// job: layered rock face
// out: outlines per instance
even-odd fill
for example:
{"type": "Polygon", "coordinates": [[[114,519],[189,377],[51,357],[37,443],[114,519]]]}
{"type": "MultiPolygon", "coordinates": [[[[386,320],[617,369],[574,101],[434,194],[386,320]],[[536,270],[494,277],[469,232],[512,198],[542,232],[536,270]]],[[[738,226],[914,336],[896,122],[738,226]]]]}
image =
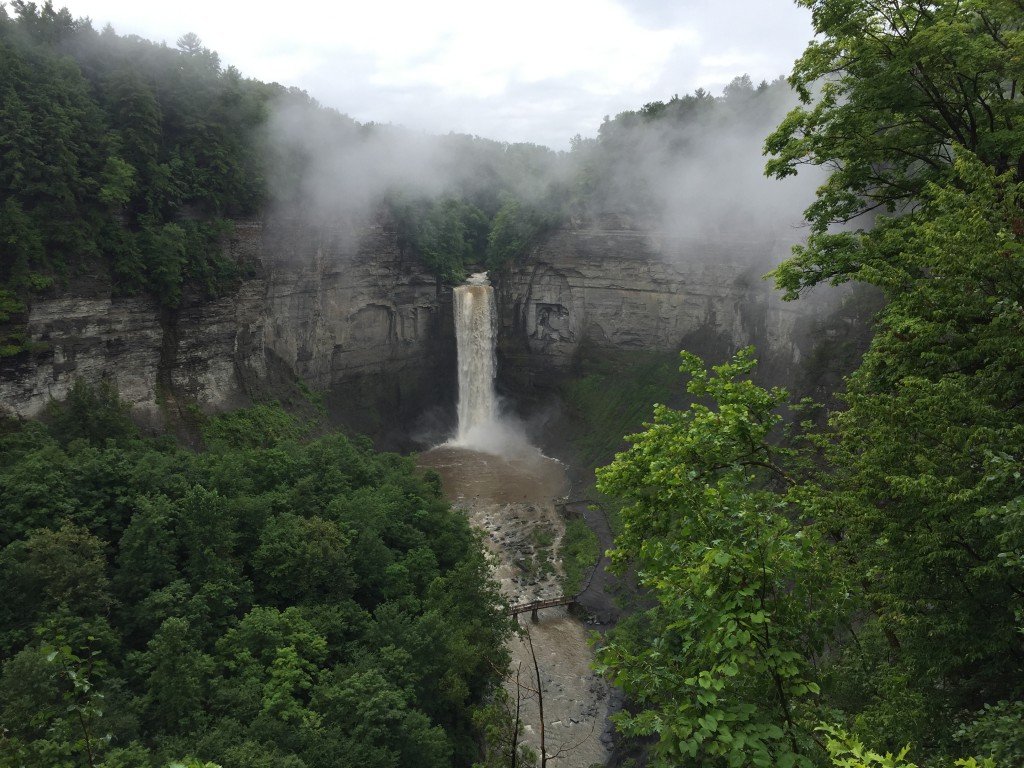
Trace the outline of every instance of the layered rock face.
{"type": "Polygon", "coordinates": [[[456,365],[451,289],[442,286],[414,255],[404,252],[389,224],[378,222],[371,226],[337,228],[333,230],[287,226],[271,227],[264,233],[264,262],[269,265],[266,305],[265,345],[270,356],[326,397],[327,409],[337,423],[385,440],[386,445],[400,445],[408,434],[423,431],[428,442],[449,426],[456,397],[456,365]],[[439,410],[445,412],[426,425],[423,417],[439,410]]]}
{"type": "Polygon", "coordinates": [[[451,297],[416,259],[403,253],[386,220],[316,228],[292,222],[237,222],[229,253],[252,275],[230,294],[213,301],[188,300],[171,312],[147,297],[111,298],[109,287],[76,280],[72,295],[33,301],[28,330],[41,351],[0,369],[0,405],[11,414],[35,417],[52,398],[64,398],[76,378],[112,381],[140,418],[161,424],[180,403],[194,403],[207,412],[225,410],[262,399],[288,398],[306,387],[323,394],[335,422],[378,436],[410,430],[419,414],[453,399],[454,345],[451,327],[451,297]]]}
{"type": "Polygon", "coordinates": [[[783,380],[815,346],[817,325],[837,297],[813,297],[793,303],[783,302],[762,275],[789,253],[791,243],[780,240],[755,241],[734,237],[710,241],[686,240],[606,222],[563,228],[546,239],[524,262],[508,270],[498,283],[502,335],[500,373],[506,389],[544,388],[553,376],[568,375],[583,356],[625,351],[673,352],[684,348],[719,359],[748,344],[756,344],[767,378],[783,380]]]}
{"type": "MultiPolygon", "coordinates": [[[[0,409],[19,416],[34,417],[51,400],[65,397],[77,378],[112,381],[140,418],[158,428],[186,417],[193,404],[210,413],[265,400],[301,401],[311,392],[321,395],[334,424],[374,436],[382,446],[405,448],[441,439],[453,425],[457,388],[451,288],[442,287],[414,255],[404,252],[388,220],[382,219],[319,228],[291,221],[237,222],[229,253],[251,275],[230,294],[209,302],[189,297],[173,312],[144,297],[116,298],[102,279],[75,279],[70,294],[35,300],[30,310],[29,331],[40,351],[0,366],[0,409]]],[[[836,297],[783,303],[760,275],[789,252],[789,243],[729,239],[690,241],[606,222],[565,228],[552,233],[526,260],[495,277],[499,319],[499,386],[525,403],[575,371],[581,358],[624,351],[674,352],[686,348],[719,360],[747,343],[757,344],[764,379],[789,384],[796,369],[831,332],[823,321],[836,297]]]]}

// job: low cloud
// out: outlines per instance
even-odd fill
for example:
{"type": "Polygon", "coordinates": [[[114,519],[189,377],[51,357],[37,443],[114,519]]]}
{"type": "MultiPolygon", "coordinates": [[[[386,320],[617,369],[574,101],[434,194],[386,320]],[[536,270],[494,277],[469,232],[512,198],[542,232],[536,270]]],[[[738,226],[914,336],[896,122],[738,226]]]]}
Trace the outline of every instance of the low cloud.
{"type": "Polygon", "coordinates": [[[109,22],[122,34],[137,34],[171,43],[190,30],[246,76],[304,89],[326,104],[363,121],[381,121],[434,132],[458,131],[505,141],[529,141],[564,150],[573,134],[593,135],[600,118],[672,93],[703,87],[718,91],[737,72],[748,71],[756,81],[786,72],[811,35],[808,12],[787,0],[736,0],[728,5],[704,0],[667,4],[660,0],[525,0],[511,7],[474,0],[442,0],[428,4],[391,0],[373,3],[311,1],[296,10],[265,2],[236,3],[183,0],[173,5],[139,3],[134,0],[62,0],[75,15],[91,16],[98,28],[109,22]],[[707,64],[722,56],[732,57],[733,69],[707,64]],[[497,117],[516,114],[514,121],[497,117]]]}

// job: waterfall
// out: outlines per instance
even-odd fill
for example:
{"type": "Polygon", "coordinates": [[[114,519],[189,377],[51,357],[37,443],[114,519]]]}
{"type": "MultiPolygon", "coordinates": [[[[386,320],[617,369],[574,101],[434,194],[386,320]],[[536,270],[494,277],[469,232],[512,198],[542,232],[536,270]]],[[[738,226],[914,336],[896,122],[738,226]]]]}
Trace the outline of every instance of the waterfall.
{"type": "Polygon", "coordinates": [[[497,413],[494,380],[496,372],[495,343],[495,315],[492,289],[485,272],[472,275],[466,284],[454,289],[454,314],[457,348],[459,397],[458,402],[458,431],[453,443],[457,445],[470,446],[489,439],[489,434],[496,426],[497,413]]]}

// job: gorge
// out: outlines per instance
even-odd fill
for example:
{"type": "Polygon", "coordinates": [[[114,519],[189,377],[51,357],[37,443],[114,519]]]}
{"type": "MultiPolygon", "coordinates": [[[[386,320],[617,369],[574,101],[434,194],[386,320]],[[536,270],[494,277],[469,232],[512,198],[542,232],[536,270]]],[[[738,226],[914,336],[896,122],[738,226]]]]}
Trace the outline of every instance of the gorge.
{"type": "MultiPolygon", "coordinates": [[[[0,764],[31,768],[616,768],[643,766],[1012,766],[1024,764],[1024,280],[1024,188],[1021,0],[797,0],[815,35],[787,78],[714,80],[715,93],[687,81],[640,79],[672,96],[642,95],[554,147],[354,120],[293,86],[250,79],[188,32],[173,46],[99,27],[49,3],[0,2],[0,683],[0,764]]],[[[471,78],[445,78],[446,94],[491,104],[509,129],[585,92],[571,60],[597,50],[585,30],[599,9],[585,3],[564,31],[519,8],[496,11],[554,36],[549,47],[501,36],[542,80],[513,94],[470,98],[471,80],[492,74],[496,21],[473,35],[471,78]],[[553,81],[533,66],[554,51],[570,69],[553,81]]],[[[450,45],[388,9],[386,36],[423,77],[450,45]]],[[[419,84],[401,90],[415,117],[443,118],[419,84]]],[[[647,3],[645,26],[711,11],[647,3]]],[[[671,66],[689,61],[699,40],[676,39],[671,66]]],[[[373,95],[358,66],[332,77],[373,95]]],[[[697,56],[720,73],[744,59],[697,56]]],[[[457,15],[480,23],[492,9],[476,4],[457,15]]],[[[660,58],[634,44],[620,48],[637,61],[660,58]]],[[[769,40],[767,3],[753,18],[769,40]]],[[[318,24],[332,42],[348,25],[318,24]]],[[[644,3],[610,3],[632,17],[644,3]]],[[[276,20],[315,19],[307,7],[276,20]]]]}
{"type": "MultiPolygon", "coordinates": [[[[384,217],[321,228],[290,221],[238,221],[223,246],[226,256],[252,274],[225,296],[211,301],[187,297],[180,308],[169,310],[144,297],[120,297],[104,279],[76,281],[70,288],[33,299],[25,325],[36,352],[0,362],[0,401],[9,413],[27,418],[39,414],[51,398],[62,399],[76,378],[111,381],[141,420],[156,426],[179,417],[189,402],[205,412],[217,412],[258,400],[301,401],[309,391],[322,397],[333,422],[372,436],[382,445],[402,447],[428,444],[454,426],[456,379],[453,294],[402,247],[392,222],[384,217]]],[[[681,242],[650,232],[591,223],[554,230],[521,261],[496,274],[497,388],[513,398],[544,399],[559,379],[570,375],[581,355],[630,350],[673,352],[685,346],[722,353],[755,342],[773,379],[785,382],[814,351],[830,321],[828,301],[783,304],[759,276],[771,261],[785,255],[785,242],[681,242]],[[751,266],[753,252],[763,266],[751,266]]],[[[850,334],[848,324],[828,333],[850,334]]]]}

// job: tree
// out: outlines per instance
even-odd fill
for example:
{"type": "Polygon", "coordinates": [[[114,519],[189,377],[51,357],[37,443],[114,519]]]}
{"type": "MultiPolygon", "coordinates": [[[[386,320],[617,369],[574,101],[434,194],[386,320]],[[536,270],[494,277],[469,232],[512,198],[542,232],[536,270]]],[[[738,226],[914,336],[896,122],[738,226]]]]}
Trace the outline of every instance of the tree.
{"type": "Polygon", "coordinates": [[[806,214],[812,228],[808,242],[775,272],[778,284],[791,296],[819,282],[860,279],[887,255],[876,248],[890,224],[876,227],[872,232],[832,229],[837,222],[870,225],[877,213],[911,213],[928,183],[943,183],[952,178],[954,147],[962,146],[998,173],[1010,172],[1017,181],[1024,180],[1024,144],[1020,140],[1024,110],[1024,59],[1018,54],[1024,44],[1022,0],[796,0],[811,11],[817,39],[810,43],[789,78],[804,104],[791,112],[766,142],[766,151],[777,155],[768,162],[767,172],[779,178],[796,173],[801,164],[823,165],[832,173],[806,214]]]}
{"type": "Polygon", "coordinates": [[[971,721],[983,704],[1018,700],[1024,691],[1024,634],[1024,483],[1020,469],[1024,459],[1024,370],[1021,263],[1024,252],[1024,230],[1020,229],[1024,188],[962,151],[951,184],[926,186],[918,211],[904,221],[891,263],[872,272],[889,297],[863,365],[849,380],[846,410],[833,415],[826,456],[828,463],[805,498],[806,511],[835,542],[836,553],[863,600],[843,652],[836,655],[836,701],[859,718],[860,736],[893,749],[911,739],[928,751],[949,750],[953,719],[971,721]]]}
{"type": "Polygon", "coordinates": [[[6,596],[1,616],[8,631],[16,629],[27,635],[36,622],[48,621],[58,624],[105,615],[111,603],[102,541],[82,528],[66,522],[57,530],[42,528],[32,531],[23,539],[11,543],[0,554],[0,580],[6,596]]]}
{"type": "Polygon", "coordinates": [[[66,443],[78,438],[90,441],[93,445],[102,445],[109,440],[124,442],[137,437],[138,431],[130,417],[130,407],[120,399],[115,384],[106,379],[93,387],[83,379],[77,377],[67,397],[62,403],[52,402],[48,408],[47,417],[50,422],[52,432],[66,443]]]}
{"type": "Polygon", "coordinates": [[[270,519],[261,534],[261,542],[253,557],[256,587],[269,597],[268,602],[286,605],[322,599],[328,595],[343,597],[350,595],[354,579],[348,550],[349,540],[335,524],[317,517],[306,519],[290,514],[281,514],[270,519]]]}
{"type": "Polygon", "coordinates": [[[598,489],[630,502],[621,512],[624,528],[611,555],[620,570],[633,561],[641,584],[652,592],[656,605],[613,634],[610,642],[598,651],[598,665],[632,698],[641,711],[616,714],[618,725],[629,736],[657,736],[657,765],[670,766],[684,760],[699,765],[810,766],[817,748],[813,734],[815,697],[820,692],[812,657],[825,639],[819,628],[831,599],[827,563],[813,535],[794,522],[787,494],[796,453],[770,445],[769,436],[779,423],[786,392],[762,389],[746,378],[756,364],[749,348],[708,373],[699,357],[683,352],[681,370],[689,375],[688,393],[711,400],[680,411],[658,405],[645,432],[627,438],[633,445],[598,473],[598,489]]]}
{"type": "Polygon", "coordinates": [[[148,644],[145,652],[135,658],[134,663],[139,673],[146,675],[145,715],[154,730],[177,734],[188,733],[207,720],[203,705],[210,678],[213,672],[213,660],[197,649],[200,638],[192,632],[188,622],[179,618],[168,618],[162,624],[148,644]]]}
{"type": "Polygon", "coordinates": [[[818,39],[810,44],[789,78],[804,100],[767,140],[769,173],[785,177],[807,162],[833,170],[807,214],[812,227],[808,242],[774,273],[789,298],[820,282],[864,281],[880,288],[888,300],[861,368],[848,380],[847,410],[834,414],[825,440],[825,469],[807,486],[802,501],[805,513],[833,544],[855,598],[824,679],[831,700],[859,737],[894,750],[911,739],[929,756],[956,752],[954,732],[968,749],[988,750],[994,742],[970,735],[984,732],[992,711],[1020,698],[1024,689],[1022,626],[1022,463],[1024,456],[1021,365],[1021,251],[1024,234],[1024,144],[1021,140],[1024,103],[1021,91],[1024,4],[1016,0],[932,1],[799,0],[812,11],[818,39]]]}
{"type": "Polygon", "coordinates": [[[176,42],[176,46],[178,50],[187,55],[196,55],[206,50],[203,45],[202,41],[196,33],[192,32],[188,32],[179,37],[176,42]]]}
{"type": "Polygon", "coordinates": [[[496,270],[525,257],[531,248],[536,245],[541,235],[559,223],[558,211],[542,210],[537,206],[526,203],[514,198],[508,198],[494,218],[487,242],[487,265],[496,270]]]}

